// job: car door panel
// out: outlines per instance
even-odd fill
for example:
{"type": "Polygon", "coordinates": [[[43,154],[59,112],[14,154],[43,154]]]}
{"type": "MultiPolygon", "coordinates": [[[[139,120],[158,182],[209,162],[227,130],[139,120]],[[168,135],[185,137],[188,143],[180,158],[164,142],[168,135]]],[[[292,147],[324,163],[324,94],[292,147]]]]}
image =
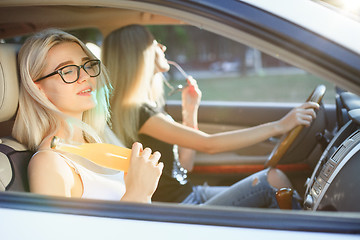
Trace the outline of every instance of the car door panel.
{"type": "MultiPolygon", "coordinates": [[[[207,133],[212,133],[228,131],[245,128],[280,119],[294,107],[301,103],[270,103],[266,102],[262,103],[246,102],[202,102],[199,111],[199,129],[207,133]]],[[[229,152],[216,154],[196,153],[195,166],[191,177],[201,180],[206,176],[207,182],[212,176],[214,184],[219,184],[225,182],[230,183],[242,178],[252,173],[263,169],[264,164],[271,152],[281,136],[276,136],[265,141],[248,147],[229,152]]],[[[181,122],[181,101],[168,101],[166,107],[167,112],[177,121],[181,122]]],[[[307,175],[311,170],[307,164],[291,164],[279,165],[278,167],[286,172],[300,172],[307,175]]],[[[335,122],[335,107],[331,105],[326,105],[326,111],[327,117],[329,122],[335,122]]]]}

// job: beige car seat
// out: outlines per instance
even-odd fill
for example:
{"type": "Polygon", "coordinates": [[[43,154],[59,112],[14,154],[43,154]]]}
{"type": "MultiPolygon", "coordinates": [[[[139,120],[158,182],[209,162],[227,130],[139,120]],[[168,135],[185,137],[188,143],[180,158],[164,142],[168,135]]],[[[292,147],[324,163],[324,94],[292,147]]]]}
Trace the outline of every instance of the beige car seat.
{"type": "Polygon", "coordinates": [[[13,44],[1,43],[0,46],[0,191],[8,190],[15,191],[28,191],[27,169],[28,163],[33,153],[29,151],[22,145],[11,137],[11,133],[16,112],[18,106],[19,88],[19,80],[17,66],[17,53],[20,47],[18,44],[13,44]]]}

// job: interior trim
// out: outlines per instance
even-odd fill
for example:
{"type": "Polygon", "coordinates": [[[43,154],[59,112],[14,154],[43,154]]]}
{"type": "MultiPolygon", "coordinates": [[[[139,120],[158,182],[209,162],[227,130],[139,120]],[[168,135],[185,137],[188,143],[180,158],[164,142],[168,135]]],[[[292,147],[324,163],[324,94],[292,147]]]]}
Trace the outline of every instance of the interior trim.
{"type": "MultiPolygon", "coordinates": [[[[201,174],[218,173],[222,174],[227,173],[227,174],[234,173],[252,173],[260,171],[264,169],[264,165],[256,164],[254,165],[219,165],[209,166],[199,165],[195,165],[193,171],[192,169],[192,173],[201,174]]],[[[281,164],[276,167],[284,172],[298,172],[311,171],[311,169],[309,165],[305,163],[298,163],[294,164],[281,164]]]]}
{"type": "Polygon", "coordinates": [[[0,192],[0,208],[13,209],[17,209],[29,211],[47,212],[55,214],[67,214],[114,219],[143,220],[147,221],[190,224],[201,225],[235,227],[242,227],[249,228],[298,231],[338,233],[356,234],[360,233],[360,217],[351,213],[339,213],[300,211],[281,211],[274,209],[255,209],[214,206],[195,206],[163,203],[143,204],[125,202],[92,200],[60,197],[52,197],[28,193],[0,192]]]}

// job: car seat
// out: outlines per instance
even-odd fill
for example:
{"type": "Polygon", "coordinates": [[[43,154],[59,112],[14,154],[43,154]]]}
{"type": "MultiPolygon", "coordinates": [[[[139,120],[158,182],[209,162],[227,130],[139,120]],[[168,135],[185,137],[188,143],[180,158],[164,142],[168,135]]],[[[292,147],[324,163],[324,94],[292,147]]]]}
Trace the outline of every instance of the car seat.
{"type": "Polygon", "coordinates": [[[11,137],[11,133],[18,104],[19,90],[19,80],[17,66],[17,53],[21,45],[15,44],[1,43],[0,46],[0,191],[8,190],[13,191],[29,191],[27,175],[27,168],[30,158],[34,154],[21,144],[11,137]]]}

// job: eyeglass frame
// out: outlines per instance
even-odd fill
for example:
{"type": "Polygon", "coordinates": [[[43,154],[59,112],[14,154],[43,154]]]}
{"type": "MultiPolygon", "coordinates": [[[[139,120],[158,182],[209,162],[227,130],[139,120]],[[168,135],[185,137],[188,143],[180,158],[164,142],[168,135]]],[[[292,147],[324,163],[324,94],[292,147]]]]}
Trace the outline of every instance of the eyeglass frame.
{"type": "Polygon", "coordinates": [[[35,82],[37,82],[54,75],[57,74],[59,74],[64,83],[69,84],[70,84],[74,83],[78,81],[80,76],[80,72],[81,68],[91,77],[96,77],[100,75],[101,71],[101,61],[97,59],[87,60],[84,64],[80,65],[71,64],[73,65],[67,65],[49,74],[34,81],[35,82]],[[73,82],[66,82],[63,77],[61,71],[65,68],[69,67],[72,66],[77,67],[78,71],[77,72],[77,76],[76,80],[72,81],[73,82]],[[96,61],[98,63],[99,67],[99,72],[97,75],[91,76],[84,67],[87,63],[92,62],[92,61],[96,61]]]}

